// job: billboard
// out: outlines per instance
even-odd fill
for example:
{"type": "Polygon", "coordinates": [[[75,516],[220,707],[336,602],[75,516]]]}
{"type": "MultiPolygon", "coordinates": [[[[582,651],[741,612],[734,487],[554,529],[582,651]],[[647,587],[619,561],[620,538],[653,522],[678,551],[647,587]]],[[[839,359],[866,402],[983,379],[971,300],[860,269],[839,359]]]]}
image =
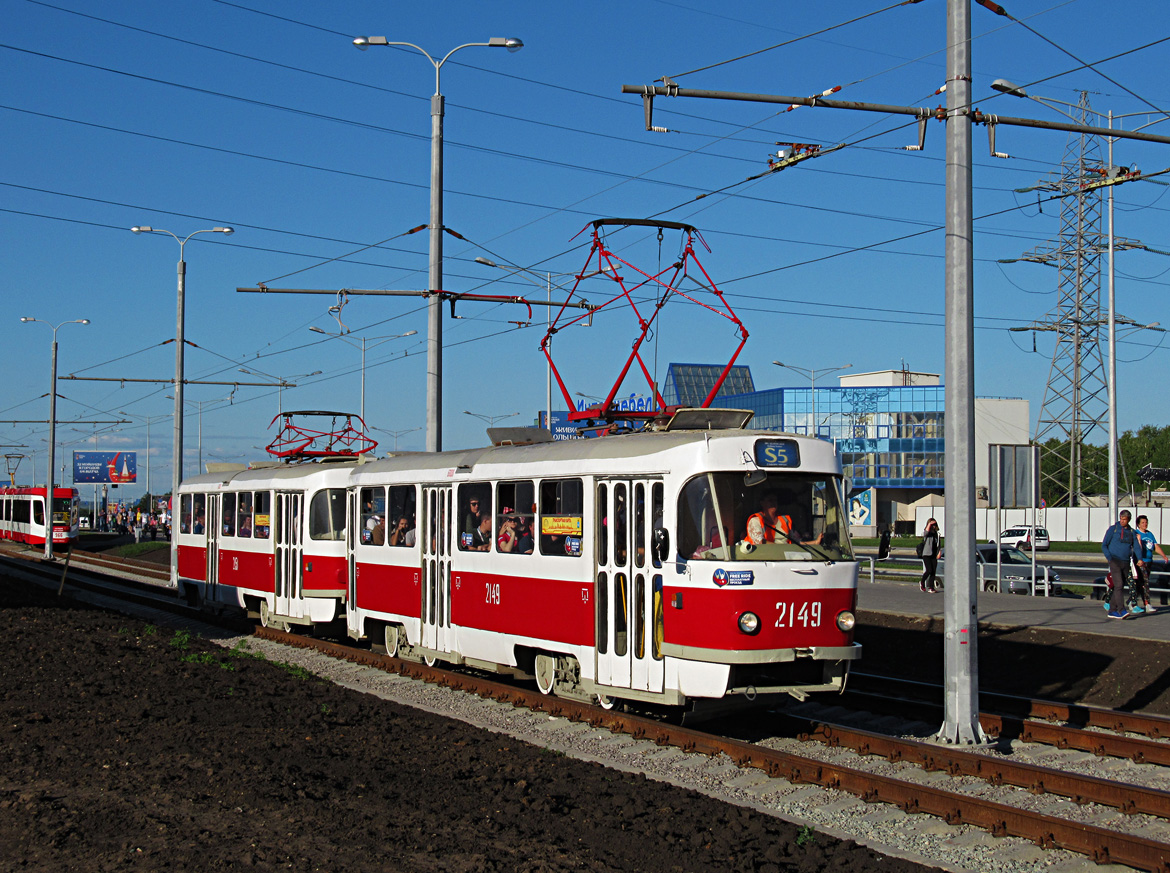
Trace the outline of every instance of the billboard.
{"type": "Polygon", "coordinates": [[[89,483],[127,483],[136,482],[136,452],[90,452],[73,452],[73,480],[74,484],[89,483]]]}

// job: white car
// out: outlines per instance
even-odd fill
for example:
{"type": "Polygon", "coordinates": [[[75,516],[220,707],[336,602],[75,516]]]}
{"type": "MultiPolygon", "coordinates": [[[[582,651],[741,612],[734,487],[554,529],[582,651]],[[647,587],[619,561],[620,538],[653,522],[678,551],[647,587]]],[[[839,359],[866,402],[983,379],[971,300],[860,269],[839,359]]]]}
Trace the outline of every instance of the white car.
{"type": "Polygon", "coordinates": [[[1004,546],[1013,546],[1023,550],[1030,550],[1034,546],[1037,551],[1045,551],[1049,550],[1050,543],[1048,531],[1043,527],[1020,526],[1007,529],[1000,533],[999,543],[1004,546]]]}

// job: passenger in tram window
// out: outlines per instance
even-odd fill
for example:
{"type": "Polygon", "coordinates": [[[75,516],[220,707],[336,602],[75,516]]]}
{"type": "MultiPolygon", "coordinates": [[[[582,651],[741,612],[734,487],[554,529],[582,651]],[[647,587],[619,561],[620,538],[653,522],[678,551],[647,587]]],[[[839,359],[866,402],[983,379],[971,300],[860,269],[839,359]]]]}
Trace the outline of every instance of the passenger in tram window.
{"type": "MultiPolygon", "coordinates": [[[[513,553],[516,549],[519,539],[516,531],[517,521],[514,516],[506,515],[502,515],[499,527],[499,533],[497,537],[497,550],[503,553],[513,553]]],[[[510,509],[506,507],[506,511],[510,509]]]]}
{"type": "Polygon", "coordinates": [[[380,516],[376,515],[369,520],[373,526],[371,530],[371,543],[377,546],[384,545],[385,541],[385,520],[380,516]]]}
{"type": "MultiPolygon", "coordinates": [[[[205,531],[205,515],[202,507],[199,507],[196,513],[193,529],[193,534],[202,535],[205,531]]],[[[152,515],[152,521],[155,522],[154,526],[157,527],[157,520],[152,515]]]]}
{"type": "Polygon", "coordinates": [[[464,533],[474,533],[480,526],[483,516],[480,506],[480,499],[473,497],[468,500],[467,512],[465,513],[462,531],[464,533]]]}
{"type": "Polygon", "coordinates": [[[240,516],[240,521],[237,535],[240,537],[251,537],[252,533],[252,518],[250,514],[240,516]]]}
{"type": "Polygon", "coordinates": [[[391,534],[389,544],[392,546],[413,547],[416,542],[416,531],[412,519],[406,515],[399,516],[397,524],[391,534]]]}
{"type": "Polygon", "coordinates": [[[492,522],[490,514],[484,514],[479,523],[479,525],[471,535],[471,542],[468,550],[479,551],[491,551],[491,534],[492,522]]]}
{"type": "Polygon", "coordinates": [[[516,518],[516,532],[518,540],[516,547],[513,551],[523,554],[532,554],[534,549],[534,538],[531,524],[528,517],[519,514],[516,518]]]}

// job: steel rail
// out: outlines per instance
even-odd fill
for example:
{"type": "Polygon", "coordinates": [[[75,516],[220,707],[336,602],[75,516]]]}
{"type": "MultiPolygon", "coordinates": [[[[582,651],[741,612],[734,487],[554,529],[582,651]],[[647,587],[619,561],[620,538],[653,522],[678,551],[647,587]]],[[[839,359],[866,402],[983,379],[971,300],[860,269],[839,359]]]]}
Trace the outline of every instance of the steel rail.
{"type": "MultiPolygon", "coordinates": [[[[929,771],[944,771],[953,776],[975,777],[996,785],[1010,785],[1027,789],[1034,794],[1053,794],[1069,798],[1080,804],[1095,803],[1115,808],[1127,814],[1141,813],[1170,820],[1170,792],[1026,763],[1010,761],[997,757],[930,742],[893,737],[818,719],[798,737],[803,740],[815,739],[831,747],[845,747],[864,755],[880,755],[892,763],[902,762],[915,764],[929,771]]],[[[786,719],[809,725],[809,719],[785,714],[786,719]]]]}
{"type": "Polygon", "coordinates": [[[314,649],[346,660],[559,716],[688,751],[710,754],[725,754],[740,767],[754,767],[776,777],[848,792],[867,802],[888,802],[908,812],[933,814],[950,824],[967,824],[985,828],[994,835],[1024,837],[1043,847],[1068,849],[1091,857],[1096,863],[1120,863],[1144,870],[1170,873],[1170,844],[957,793],[936,787],[920,785],[846,766],[827,763],[625,713],[619,713],[485,679],[266,628],[257,628],[254,632],[258,637],[299,647],[314,649]]]}
{"type": "MultiPolygon", "coordinates": [[[[1089,752],[1099,757],[1127,758],[1137,763],[1170,766],[1170,744],[1162,741],[1090,730],[1077,726],[1023,718],[1017,716],[981,710],[979,716],[980,722],[986,733],[1001,740],[1017,739],[1023,742],[1049,745],[1057,748],[1089,752]]],[[[847,690],[844,695],[847,700],[855,700],[869,710],[905,718],[909,717],[907,707],[919,707],[930,711],[930,715],[922,716],[923,721],[938,721],[941,704],[937,702],[915,700],[872,692],[847,690]]]]}
{"type": "MultiPolygon", "coordinates": [[[[1170,717],[1133,712],[1127,712],[1080,704],[1067,704],[1055,701],[1036,700],[1020,696],[983,691],[980,695],[981,704],[1002,715],[1019,718],[1032,718],[1082,727],[1094,727],[1115,731],[1141,734],[1155,739],[1170,738],[1170,717]]],[[[941,686],[925,682],[851,672],[850,683],[881,684],[928,689],[941,693],[941,686]]]]}

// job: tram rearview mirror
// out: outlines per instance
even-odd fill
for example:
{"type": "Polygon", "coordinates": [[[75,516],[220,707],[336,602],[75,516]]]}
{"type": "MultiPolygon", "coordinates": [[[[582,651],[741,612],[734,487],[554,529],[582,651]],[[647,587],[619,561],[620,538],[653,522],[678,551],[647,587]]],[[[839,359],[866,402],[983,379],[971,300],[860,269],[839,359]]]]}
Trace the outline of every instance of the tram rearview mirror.
{"type": "Polygon", "coordinates": [[[652,540],[652,545],[654,556],[659,563],[665,563],[669,552],[669,533],[664,527],[657,527],[653,529],[652,540]]]}
{"type": "Polygon", "coordinates": [[[753,487],[762,483],[767,479],[767,473],[765,470],[757,469],[746,473],[744,478],[745,486],[749,487],[753,487]]]}

